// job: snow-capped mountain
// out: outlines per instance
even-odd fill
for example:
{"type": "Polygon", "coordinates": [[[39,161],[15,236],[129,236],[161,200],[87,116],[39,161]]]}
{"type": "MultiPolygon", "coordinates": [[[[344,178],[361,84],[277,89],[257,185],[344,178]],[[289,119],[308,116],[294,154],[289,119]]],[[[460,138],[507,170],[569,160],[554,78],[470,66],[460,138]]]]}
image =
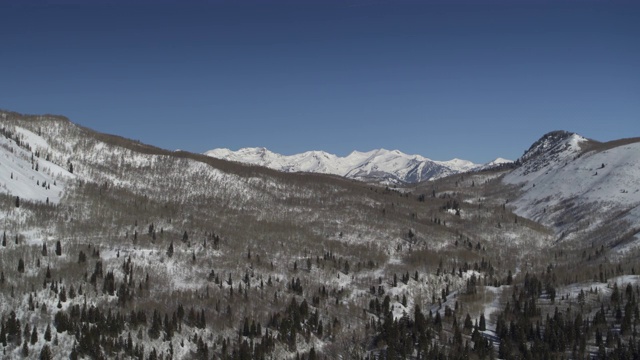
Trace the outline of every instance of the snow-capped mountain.
{"type": "Polygon", "coordinates": [[[519,166],[505,176],[504,182],[510,184],[519,184],[525,192],[512,203],[519,214],[553,228],[560,236],[576,236],[576,232],[583,232],[606,233],[608,238],[603,240],[608,242],[621,241],[625,238],[636,234],[640,226],[640,145],[639,139],[630,139],[607,143],[600,143],[566,131],[555,131],[545,135],[531,146],[518,161],[519,166]],[[632,228],[621,233],[617,230],[632,228]]]}
{"type": "Polygon", "coordinates": [[[367,152],[361,152],[355,151],[344,157],[339,156],[321,151],[310,151],[288,156],[275,153],[265,148],[244,148],[237,151],[226,149],[215,149],[204,153],[209,156],[226,160],[262,166],[285,172],[311,172],[337,175],[364,181],[372,181],[384,183],[414,183],[428,180],[432,180],[458,173],[482,168],[510,161],[500,158],[488,164],[480,165],[466,160],[456,159],[445,161],[435,161],[419,155],[408,155],[397,150],[378,149],[367,152]]]}

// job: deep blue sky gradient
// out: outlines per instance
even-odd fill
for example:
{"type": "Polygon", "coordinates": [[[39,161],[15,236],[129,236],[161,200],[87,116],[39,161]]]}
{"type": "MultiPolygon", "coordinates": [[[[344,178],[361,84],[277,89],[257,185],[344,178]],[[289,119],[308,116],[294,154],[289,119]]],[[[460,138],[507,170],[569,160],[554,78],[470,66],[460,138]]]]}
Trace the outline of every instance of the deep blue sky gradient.
{"type": "Polygon", "coordinates": [[[398,2],[356,0],[339,2],[264,3],[210,2],[154,5],[103,1],[110,5],[0,5],[0,108],[27,113],[52,113],[65,115],[78,124],[167,148],[200,152],[217,147],[240,148],[260,145],[285,154],[322,149],[340,155],[382,147],[444,160],[456,157],[483,163],[499,156],[515,159],[534,141],[548,131],[564,128],[601,141],[640,135],[640,4],[631,2],[484,2],[448,4],[444,2],[398,2]]]}

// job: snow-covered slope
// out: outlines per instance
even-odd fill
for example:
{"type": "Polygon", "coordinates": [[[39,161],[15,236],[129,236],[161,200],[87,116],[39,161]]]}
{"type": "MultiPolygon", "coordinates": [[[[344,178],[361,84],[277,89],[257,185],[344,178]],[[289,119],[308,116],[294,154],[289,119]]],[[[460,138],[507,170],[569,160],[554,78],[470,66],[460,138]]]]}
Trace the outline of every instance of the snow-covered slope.
{"type": "Polygon", "coordinates": [[[310,172],[332,174],[365,181],[373,181],[387,183],[413,183],[427,180],[431,180],[458,173],[477,169],[487,165],[479,165],[465,160],[455,159],[448,161],[435,161],[419,155],[408,155],[396,150],[379,149],[366,152],[355,151],[345,157],[341,157],[321,151],[311,151],[289,156],[278,154],[263,148],[244,148],[237,151],[226,149],[216,149],[206,152],[206,155],[221,159],[262,166],[285,172],[310,172]]]}
{"type": "Polygon", "coordinates": [[[570,236],[579,231],[592,232],[604,226],[621,225],[618,229],[632,229],[618,234],[610,233],[609,241],[623,240],[619,237],[636,234],[635,228],[640,228],[640,215],[639,207],[640,203],[640,142],[628,142],[618,146],[605,146],[576,134],[562,131],[547,134],[534,144],[519,160],[520,166],[505,177],[504,182],[508,184],[520,184],[525,192],[512,203],[520,215],[538,221],[555,229],[560,236],[570,236]]]}
{"type": "Polygon", "coordinates": [[[0,192],[23,199],[44,202],[58,203],[63,195],[66,181],[74,175],[58,165],[48,160],[48,156],[50,148],[48,143],[40,136],[26,129],[19,127],[12,128],[2,128],[2,135],[0,135],[0,192]]]}

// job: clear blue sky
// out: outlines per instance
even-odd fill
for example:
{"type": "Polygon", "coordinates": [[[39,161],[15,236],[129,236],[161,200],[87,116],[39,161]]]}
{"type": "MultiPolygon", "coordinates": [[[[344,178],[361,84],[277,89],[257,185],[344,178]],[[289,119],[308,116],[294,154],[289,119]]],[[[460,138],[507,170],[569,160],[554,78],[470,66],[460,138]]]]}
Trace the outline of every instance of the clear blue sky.
{"type": "MultiPolygon", "coordinates": [[[[287,155],[308,150],[325,150],[339,155],[382,147],[444,160],[456,157],[483,163],[499,156],[515,159],[545,132],[558,129],[570,130],[601,141],[640,135],[640,6],[638,2],[582,1],[498,1],[465,3],[349,0],[338,2],[225,3],[200,1],[187,6],[164,0],[162,5],[150,6],[139,0],[125,6],[123,1],[104,1],[102,6],[23,5],[13,6],[0,2],[0,108],[27,113],[52,113],[65,115],[75,122],[103,132],[112,133],[166,148],[200,152],[219,147],[232,148],[262,146],[287,155]]],[[[52,3],[44,0],[25,3],[52,3]]]]}

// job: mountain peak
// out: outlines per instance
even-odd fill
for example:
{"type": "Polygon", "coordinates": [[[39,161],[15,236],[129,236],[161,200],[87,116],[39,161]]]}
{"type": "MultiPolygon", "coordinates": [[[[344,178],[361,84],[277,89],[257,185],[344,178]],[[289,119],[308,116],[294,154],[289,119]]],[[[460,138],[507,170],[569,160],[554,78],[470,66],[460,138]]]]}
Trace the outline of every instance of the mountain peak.
{"type": "Polygon", "coordinates": [[[518,159],[517,163],[520,167],[517,172],[521,176],[534,177],[550,168],[554,168],[564,166],[581,155],[585,146],[590,141],[574,132],[560,130],[547,133],[531,145],[529,149],[524,152],[523,156],[518,159]]]}
{"type": "Polygon", "coordinates": [[[545,134],[538,140],[532,144],[519,160],[522,163],[546,154],[549,157],[564,151],[569,151],[574,154],[580,150],[580,143],[586,141],[587,139],[575,133],[562,130],[556,130],[545,134]]]}
{"type": "Polygon", "coordinates": [[[503,181],[508,184],[518,184],[523,192],[512,204],[518,211],[518,215],[541,222],[553,229],[561,236],[575,236],[578,223],[583,220],[587,228],[598,228],[612,224],[611,220],[622,221],[638,221],[640,198],[638,169],[635,165],[640,155],[640,142],[634,139],[622,139],[607,143],[601,143],[583,137],[575,133],[564,131],[555,131],[546,134],[534,143],[519,160],[519,166],[505,176],[503,181]],[[593,221],[594,217],[607,220],[599,223],[593,221]],[[565,211],[570,207],[570,215],[565,211]]]}

